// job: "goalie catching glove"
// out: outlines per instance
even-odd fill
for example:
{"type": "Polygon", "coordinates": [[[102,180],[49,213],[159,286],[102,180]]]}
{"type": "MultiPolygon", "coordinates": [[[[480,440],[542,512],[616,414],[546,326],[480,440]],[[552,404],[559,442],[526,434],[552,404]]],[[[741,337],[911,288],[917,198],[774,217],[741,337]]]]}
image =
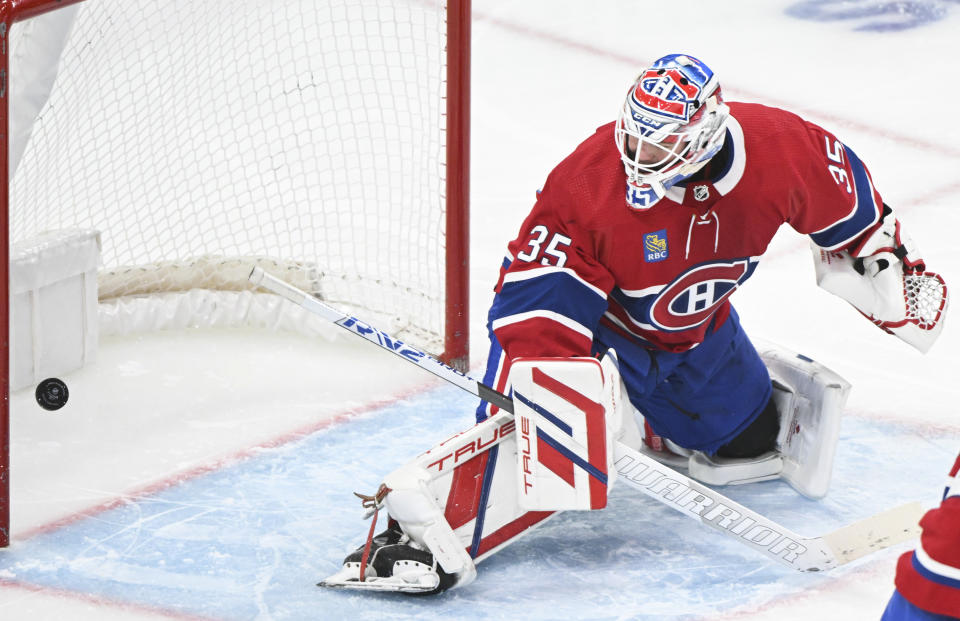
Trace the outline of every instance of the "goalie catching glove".
{"type": "Polygon", "coordinates": [[[941,332],[948,301],[947,288],[941,276],[932,272],[928,272],[912,239],[901,231],[901,226],[889,207],[884,206],[884,212],[880,222],[849,249],[828,250],[812,244],[817,281],[820,287],[846,300],[880,328],[898,337],[924,353],[929,350],[941,332]]]}

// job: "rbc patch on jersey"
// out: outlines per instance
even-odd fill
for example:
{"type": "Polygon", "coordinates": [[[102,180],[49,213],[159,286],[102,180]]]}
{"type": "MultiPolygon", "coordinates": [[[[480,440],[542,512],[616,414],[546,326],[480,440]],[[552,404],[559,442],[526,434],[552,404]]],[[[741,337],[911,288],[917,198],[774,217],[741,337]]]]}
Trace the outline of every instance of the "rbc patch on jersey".
{"type": "Polygon", "coordinates": [[[644,258],[645,262],[658,262],[668,258],[668,247],[667,243],[666,228],[652,233],[648,233],[643,236],[643,240],[644,258]]]}

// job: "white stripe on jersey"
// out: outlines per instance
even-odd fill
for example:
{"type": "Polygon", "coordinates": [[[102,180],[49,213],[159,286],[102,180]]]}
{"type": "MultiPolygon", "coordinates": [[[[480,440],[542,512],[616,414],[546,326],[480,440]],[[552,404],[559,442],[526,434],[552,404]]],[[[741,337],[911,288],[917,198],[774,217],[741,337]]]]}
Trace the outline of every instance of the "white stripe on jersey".
{"type": "MultiPolygon", "coordinates": [[[[645,342],[650,342],[641,335],[637,334],[626,325],[622,321],[620,318],[607,311],[604,316],[619,327],[645,342]]],[[[640,328],[653,331],[657,329],[653,325],[642,323],[636,320],[624,309],[632,324],[640,328]]]]}
{"type": "Polygon", "coordinates": [[[937,561],[931,558],[923,548],[921,543],[915,550],[915,554],[917,559],[924,568],[933,573],[950,579],[960,581],[960,568],[956,568],[937,561]]]}
{"type": "Polygon", "coordinates": [[[658,294],[667,285],[654,285],[640,290],[626,290],[621,288],[620,291],[626,296],[634,298],[640,298],[658,294]]]}
{"type": "Polygon", "coordinates": [[[603,299],[607,299],[607,294],[603,290],[588,282],[581,277],[575,272],[569,268],[563,268],[552,266],[533,268],[528,270],[507,272],[504,277],[503,282],[520,282],[553,273],[564,273],[570,276],[589,289],[603,299]]]}
{"type": "Polygon", "coordinates": [[[543,310],[535,310],[502,317],[494,321],[491,326],[494,331],[502,327],[534,318],[541,318],[551,320],[562,325],[567,328],[583,335],[591,341],[593,340],[593,332],[581,324],[572,320],[568,317],[553,311],[543,310]]]}
{"type": "Polygon", "coordinates": [[[734,157],[729,170],[722,178],[714,183],[714,186],[721,195],[725,195],[731,191],[741,179],[744,173],[746,164],[746,156],[744,144],[744,137],[742,128],[732,115],[728,117],[727,128],[733,140],[734,157]]]}

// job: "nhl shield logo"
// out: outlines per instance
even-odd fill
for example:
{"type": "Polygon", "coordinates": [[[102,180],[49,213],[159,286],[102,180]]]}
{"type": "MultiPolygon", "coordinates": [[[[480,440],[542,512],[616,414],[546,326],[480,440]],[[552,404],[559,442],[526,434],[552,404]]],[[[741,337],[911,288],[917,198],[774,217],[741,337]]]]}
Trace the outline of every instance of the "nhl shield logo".
{"type": "Polygon", "coordinates": [[[702,202],[707,200],[710,194],[709,187],[705,185],[696,185],[693,190],[693,195],[696,200],[702,202]]]}
{"type": "Polygon", "coordinates": [[[643,237],[644,262],[657,262],[665,260],[668,256],[668,249],[666,231],[667,230],[663,229],[652,233],[645,234],[643,237]]]}

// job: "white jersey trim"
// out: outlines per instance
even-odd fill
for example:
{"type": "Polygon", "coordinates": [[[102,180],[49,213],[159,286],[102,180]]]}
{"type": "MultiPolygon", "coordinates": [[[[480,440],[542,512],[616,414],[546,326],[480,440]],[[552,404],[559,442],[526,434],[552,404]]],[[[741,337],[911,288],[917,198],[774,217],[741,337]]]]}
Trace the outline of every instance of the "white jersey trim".
{"type": "Polygon", "coordinates": [[[727,129],[730,133],[733,143],[733,159],[730,168],[724,176],[713,184],[717,191],[722,195],[729,193],[739,182],[742,178],[745,170],[746,162],[746,156],[743,129],[732,115],[728,117],[727,129]]]}
{"type": "Polygon", "coordinates": [[[915,550],[916,557],[922,566],[931,572],[944,577],[954,580],[960,580],[960,568],[956,568],[937,561],[931,558],[923,548],[921,543],[915,550]]]}
{"type": "MultiPolygon", "coordinates": [[[[643,336],[636,333],[618,317],[609,312],[604,312],[604,316],[612,322],[634,336],[647,342],[649,342],[649,340],[643,336]]],[[[655,326],[637,321],[625,308],[624,311],[629,318],[632,325],[645,330],[654,331],[658,330],[655,326]]]]}
{"type": "Polygon", "coordinates": [[[657,295],[667,285],[655,285],[639,290],[627,290],[620,288],[620,292],[629,297],[636,298],[640,298],[652,295],[657,295]]]}
{"type": "Polygon", "coordinates": [[[504,283],[528,280],[552,273],[564,273],[570,276],[586,287],[593,291],[597,295],[603,299],[607,299],[607,293],[582,278],[573,269],[552,266],[549,266],[520,271],[512,271],[505,274],[503,281],[504,283]]]}
{"type": "Polygon", "coordinates": [[[593,339],[593,332],[581,324],[570,319],[570,318],[553,311],[541,310],[534,310],[503,317],[492,322],[491,328],[495,331],[502,327],[530,319],[537,318],[547,319],[556,322],[569,329],[583,335],[592,341],[593,339]]]}

